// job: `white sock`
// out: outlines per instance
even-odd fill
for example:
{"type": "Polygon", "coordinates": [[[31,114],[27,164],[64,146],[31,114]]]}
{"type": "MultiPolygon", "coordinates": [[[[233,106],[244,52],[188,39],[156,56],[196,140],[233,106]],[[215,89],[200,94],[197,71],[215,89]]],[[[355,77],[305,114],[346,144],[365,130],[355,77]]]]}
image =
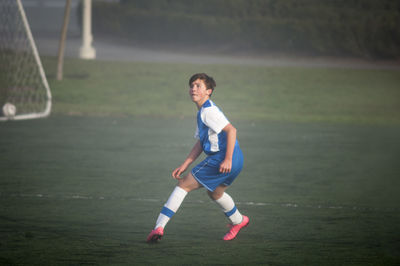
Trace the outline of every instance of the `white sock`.
{"type": "Polygon", "coordinates": [[[168,200],[165,204],[160,213],[156,222],[156,224],[155,228],[162,227],[164,228],[170,219],[176,212],[180,206],[188,192],[178,186],[177,185],[171,194],[168,200]]]}
{"type": "Polygon", "coordinates": [[[228,194],[224,192],[224,193],[221,198],[220,198],[214,201],[221,207],[221,208],[232,224],[238,224],[242,222],[242,216],[238,210],[237,209],[233,200],[228,194]]]}

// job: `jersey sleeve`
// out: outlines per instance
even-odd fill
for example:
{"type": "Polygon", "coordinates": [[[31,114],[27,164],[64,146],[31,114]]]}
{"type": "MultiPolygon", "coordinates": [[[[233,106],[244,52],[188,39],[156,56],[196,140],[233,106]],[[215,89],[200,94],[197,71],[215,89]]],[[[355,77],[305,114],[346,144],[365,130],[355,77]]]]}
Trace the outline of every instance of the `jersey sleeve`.
{"type": "Polygon", "coordinates": [[[213,107],[208,108],[204,111],[202,115],[202,119],[205,125],[211,129],[218,134],[221,132],[224,127],[230,123],[223,113],[219,110],[219,108],[215,106],[211,106],[213,107]]]}

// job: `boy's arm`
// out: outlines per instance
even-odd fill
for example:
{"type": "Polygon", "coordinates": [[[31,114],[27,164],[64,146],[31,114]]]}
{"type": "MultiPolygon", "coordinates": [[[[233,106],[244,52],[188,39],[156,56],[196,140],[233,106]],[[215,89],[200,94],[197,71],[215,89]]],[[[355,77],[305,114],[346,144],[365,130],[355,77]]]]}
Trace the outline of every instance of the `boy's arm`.
{"type": "Polygon", "coordinates": [[[219,171],[222,173],[228,173],[231,171],[232,165],[232,160],[236,139],[236,134],[237,130],[236,129],[233,125],[229,123],[228,125],[223,128],[223,131],[225,131],[227,136],[227,144],[225,158],[220,165],[220,167],[219,171]]]}
{"type": "Polygon", "coordinates": [[[200,140],[198,140],[193,147],[191,151],[185,160],[182,164],[182,165],[177,168],[172,172],[172,176],[176,179],[180,179],[180,174],[184,172],[193,161],[195,161],[202,152],[203,150],[201,145],[200,140]]]}

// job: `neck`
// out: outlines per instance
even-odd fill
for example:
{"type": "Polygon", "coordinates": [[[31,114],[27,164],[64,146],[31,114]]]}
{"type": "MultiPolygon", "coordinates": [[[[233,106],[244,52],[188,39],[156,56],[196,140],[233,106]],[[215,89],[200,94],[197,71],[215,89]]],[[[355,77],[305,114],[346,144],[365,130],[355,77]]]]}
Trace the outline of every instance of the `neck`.
{"type": "Polygon", "coordinates": [[[206,99],[202,101],[196,102],[197,107],[200,111],[200,109],[203,105],[205,102],[209,100],[209,97],[206,98],[206,99]]]}

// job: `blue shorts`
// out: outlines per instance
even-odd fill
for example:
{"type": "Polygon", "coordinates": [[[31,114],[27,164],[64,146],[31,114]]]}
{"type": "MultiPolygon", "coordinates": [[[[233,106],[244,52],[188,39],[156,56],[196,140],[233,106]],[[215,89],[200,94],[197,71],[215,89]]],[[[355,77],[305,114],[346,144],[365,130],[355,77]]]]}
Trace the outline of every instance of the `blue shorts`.
{"type": "Polygon", "coordinates": [[[232,167],[231,172],[227,173],[223,173],[219,172],[220,165],[224,159],[225,155],[225,152],[219,152],[213,155],[209,156],[192,169],[191,173],[196,180],[207,189],[210,191],[214,191],[218,186],[222,184],[227,186],[231,184],[239,174],[241,172],[243,165],[243,155],[239,145],[235,145],[232,162],[232,167]]]}

